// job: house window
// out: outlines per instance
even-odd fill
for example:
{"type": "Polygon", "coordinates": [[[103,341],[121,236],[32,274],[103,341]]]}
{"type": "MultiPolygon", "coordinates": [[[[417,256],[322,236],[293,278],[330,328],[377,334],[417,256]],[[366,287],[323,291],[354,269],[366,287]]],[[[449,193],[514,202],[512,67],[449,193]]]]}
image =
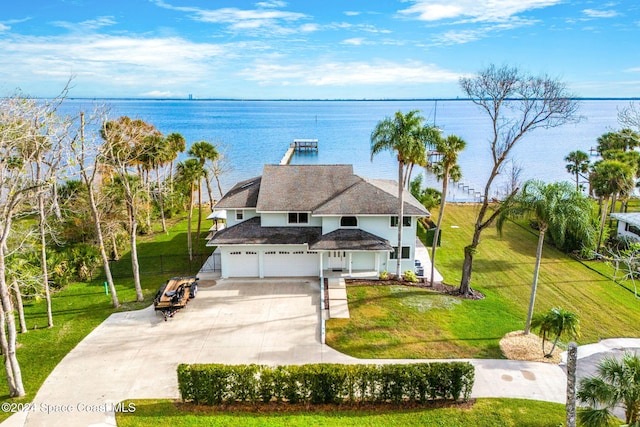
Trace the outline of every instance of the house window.
{"type": "Polygon", "coordinates": [[[307,224],[308,222],[308,213],[304,212],[293,212],[288,214],[288,223],[291,224],[307,224]]]}
{"type": "Polygon", "coordinates": [[[291,253],[287,251],[279,251],[279,254],[284,255],[288,255],[291,253]]]}
{"type": "Polygon", "coordinates": [[[294,251],[293,254],[304,254],[304,251],[294,251]]]}
{"type": "Polygon", "coordinates": [[[640,236],[640,228],[637,227],[629,224],[628,223],[626,227],[627,231],[628,231],[636,235],[640,236]]]}
{"type": "MultiPolygon", "coordinates": [[[[410,227],[411,225],[411,217],[407,216],[403,216],[403,227],[410,227]]],[[[398,225],[398,216],[391,216],[390,219],[390,223],[391,227],[397,227],[398,225]]]]}
{"type": "Polygon", "coordinates": [[[258,253],[254,251],[246,251],[245,254],[250,255],[255,255],[258,253]]]}
{"type": "Polygon", "coordinates": [[[243,210],[236,210],[235,213],[235,217],[237,221],[243,220],[244,217],[243,212],[244,214],[243,210]]]}
{"type": "MultiPolygon", "coordinates": [[[[406,246],[402,246],[402,259],[409,259],[410,257],[410,247],[406,246]]],[[[390,255],[390,259],[397,259],[398,255],[398,249],[397,247],[393,247],[393,251],[390,255]]]]}
{"type": "Polygon", "coordinates": [[[268,251],[264,253],[267,255],[272,255],[276,254],[276,251],[268,251]]]}
{"type": "Polygon", "coordinates": [[[235,252],[230,252],[230,255],[239,255],[242,253],[238,251],[233,251],[235,252]]]}
{"type": "Polygon", "coordinates": [[[340,224],[341,227],[357,227],[358,225],[357,218],[354,216],[343,216],[345,217],[341,217],[340,224]]]}

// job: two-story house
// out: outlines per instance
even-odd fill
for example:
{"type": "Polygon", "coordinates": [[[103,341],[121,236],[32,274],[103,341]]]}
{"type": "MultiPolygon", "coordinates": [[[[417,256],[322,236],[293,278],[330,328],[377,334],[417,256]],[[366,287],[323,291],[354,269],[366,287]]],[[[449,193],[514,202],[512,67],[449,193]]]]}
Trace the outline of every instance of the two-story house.
{"type": "Polygon", "coordinates": [[[341,271],[346,277],[364,271],[376,276],[383,271],[395,272],[398,255],[402,258],[402,271],[414,268],[417,224],[417,218],[430,214],[408,191],[404,194],[403,240],[401,249],[397,249],[398,205],[396,181],[363,178],[354,174],[352,165],[265,165],[261,176],[239,182],[214,206],[214,210],[226,210],[227,226],[212,237],[207,246],[217,246],[220,256],[222,277],[261,277],[308,276],[323,277],[327,271],[341,271]]]}

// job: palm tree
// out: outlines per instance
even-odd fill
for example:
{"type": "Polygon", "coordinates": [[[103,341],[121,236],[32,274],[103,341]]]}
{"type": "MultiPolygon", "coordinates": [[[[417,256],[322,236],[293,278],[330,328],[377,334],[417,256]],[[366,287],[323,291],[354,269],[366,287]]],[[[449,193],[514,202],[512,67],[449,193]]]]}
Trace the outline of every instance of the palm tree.
{"type": "Polygon", "coordinates": [[[213,144],[205,141],[200,141],[193,144],[188,151],[188,155],[194,158],[198,159],[204,171],[204,178],[206,183],[210,205],[211,209],[213,205],[213,199],[209,175],[206,167],[205,166],[207,161],[215,162],[219,156],[219,152],[213,144]]]}
{"type": "MultiPolygon", "coordinates": [[[[156,186],[158,205],[161,217],[162,230],[167,234],[166,222],[164,212],[164,205],[163,192],[160,177],[160,168],[169,161],[171,153],[169,151],[170,145],[166,143],[166,139],[160,134],[146,136],[143,143],[144,147],[140,156],[140,162],[146,174],[145,187],[149,200],[153,200],[150,188],[149,172],[154,169],[156,177],[156,186]]],[[[150,227],[150,218],[151,210],[147,210],[147,226],[150,227]]]]}
{"type": "Polygon", "coordinates": [[[446,197],[448,184],[450,177],[455,183],[461,179],[461,172],[457,161],[459,152],[465,148],[466,142],[462,139],[454,135],[450,135],[444,139],[440,138],[436,141],[435,148],[437,152],[441,154],[441,159],[435,166],[434,170],[438,179],[442,179],[442,194],[439,213],[433,240],[431,260],[431,266],[430,285],[433,286],[434,282],[435,264],[436,250],[446,203],[446,197]]]}
{"type": "Polygon", "coordinates": [[[188,228],[187,242],[189,257],[191,261],[193,258],[192,235],[191,229],[192,215],[194,200],[194,193],[196,185],[200,186],[200,181],[204,175],[204,171],[200,163],[197,159],[188,159],[177,164],[177,171],[178,179],[188,186],[190,190],[189,195],[188,228]]]}
{"type": "MultiPolygon", "coordinates": [[[[203,172],[203,177],[207,187],[210,205],[210,209],[212,210],[213,204],[213,199],[209,175],[207,171],[206,164],[207,160],[214,162],[218,159],[219,153],[213,144],[205,141],[200,141],[193,144],[188,151],[188,155],[197,159],[199,162],[203,172]]],[[[199,247],[202,215],[202,207],[201,180],[198,184],[198,221],[196,237],[196,246],[199,247]]]]}
{"type": "Polygon", "coordinates": [[[566,168],[567,172],[573,174],[575,177],[576,187],[576,191],[580,191],[579,182],[579,178],[587,179],[583,174],[587,173],[589,169],[589,155],[583,151],[577,150],[569,153],[564,159],[567,163],[566,168]]]}
{"type": "Polygon", "coordinates": [[[177,158],[179,153],[184,152],[186,147],[186,141],[184,137],[179,133],[174,132],[168,135],[165,139],[167,145],[168,153],[168,157],[170,165],[169,175],[170,183],[172,183],[173,179],[174,162],[177,158]]]}
{"type": "Polygon", "coordinates": [[[577,338],[579,334],[579,321],[576,314],[567,310],[560,308],[553,308],[547,312],[533,317],[531,327],[538,330],[543,334],[542,349],[545,358],[551,358],[559,340],[564,335],[568,335],[573,338],[577,338]],[[547,354],[545,350],[545,344],[550,336],[555,336],[552,348],[547,354]]]}
{"type": "Polygon", "coordinates": [[[497,227],[500,234],[506,220],[513,217],[527,217],[538,226],[539,234],[531,293],[525,329],[525,334],[529,334],[532,319],[545,234],[549,230],[556,245],[562,245],[567,231],[572,231],[578,238],[585,239],[589,238],[590,230],[590,218],[591,206],[587,198],[580,193],[575,191],[571,183],[566,182],[546,184],[538,180],[530,180],[525,183],[521,192],[507,199],[497,221],[497,227]]]}
{"type": "Polygon", "coordinates": [[[614,194],[618,194],[626,190],[633,185],[632,174],[632,170],[630,166],[619,161],[615,160],[603,160],[595,164],[589,177],[591,190],[595,196],[602,199],[604,205],[601,210],[600,227],[596,248],[598,252],[601,246],[609,199],[614,194]]]}
{"type": "Polygon", "coordinates": [[[410,165],[422,162],[425,158],[426,147],[425,128],[423,127],[424,117],[420,116],[418,110],[413,110],[405,114],[399,111],[392,117],[388,117],[377,123],[371,135],[371,161],[376,154],[385,151],[396,152],[398,163],[398,218],[397,222],[398,232],[398,237],[396,273],[397,278],[401,276],[402,240],[402,233],[404,210],[404,184],[409,175],[410,165]]]}
{"type": "Polygon", "coordinates": [[[596,376],[583,378],[580,382],[577,397],[588,407],[581,409],[578,413],[578,418],[582,425],[589,427],[609,426],[616,418],[611,414],[615,407],[622,406],[625,411],[625,425],[637,427],[640,423],[640,357],[637,353],[625,352],[620,360],[613,356],[604,357],[598,364],[596,376]]]}

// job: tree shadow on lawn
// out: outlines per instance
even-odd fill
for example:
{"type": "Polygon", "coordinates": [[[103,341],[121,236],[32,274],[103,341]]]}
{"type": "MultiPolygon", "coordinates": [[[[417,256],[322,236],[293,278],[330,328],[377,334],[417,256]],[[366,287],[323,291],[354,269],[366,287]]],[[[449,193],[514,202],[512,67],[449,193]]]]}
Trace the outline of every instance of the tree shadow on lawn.
{"type": "MultiPolygon", "coordinates": [[[[503,359],[505,358],[499,347],[499,342],[502,337],[482,337],[480,338],[454,338],[407,340],[403,340],[400,342],[380,343],[376,343],[374,353],[397,353],[402,354],[409,346],[414,347],[418,345],[423,345],[428,348],[430,344],[435,344],[444,343],[450,346],[448,349],[442,349],[438,355],[432,356],[412,356],[392,357],[395,359],[445,359],[472,358],[503,359]]],[[[372,353],[371,344],[365,344],[357,345],[349,344],[349,354],[368,354],[372,353]]],[[[381,357],[375,356],[364,357],[354,356],[365,359],[387,359],[390,357],[381,357]]]]}
{"type": "MultiPolygon", "coordinates": [[[[516,268],[520,263],[513,262],[505,259],[505,260],[498,259],[496,260],[492,260],[480,258],[475,258],[473,264],[473,272],[485,273],[486,272],[503,272],[510,271],[516,268]]],[[[438,264],[443,267],[443,270],[452,270],[461,269],[462,265],[458,260],[447,260],[438,264]]]]}

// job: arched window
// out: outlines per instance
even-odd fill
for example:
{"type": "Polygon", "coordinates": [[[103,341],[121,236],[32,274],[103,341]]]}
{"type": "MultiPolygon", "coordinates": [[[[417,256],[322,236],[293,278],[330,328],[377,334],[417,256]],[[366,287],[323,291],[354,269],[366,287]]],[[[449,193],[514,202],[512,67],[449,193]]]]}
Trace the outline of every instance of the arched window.
{"type": "Polygon", "coordinates": [[[345,217],[341,217],[340,224],[341,227],[357,227],[358,223],[357,222],[357,218],[354,216],[343,216],[345,217]]]}

